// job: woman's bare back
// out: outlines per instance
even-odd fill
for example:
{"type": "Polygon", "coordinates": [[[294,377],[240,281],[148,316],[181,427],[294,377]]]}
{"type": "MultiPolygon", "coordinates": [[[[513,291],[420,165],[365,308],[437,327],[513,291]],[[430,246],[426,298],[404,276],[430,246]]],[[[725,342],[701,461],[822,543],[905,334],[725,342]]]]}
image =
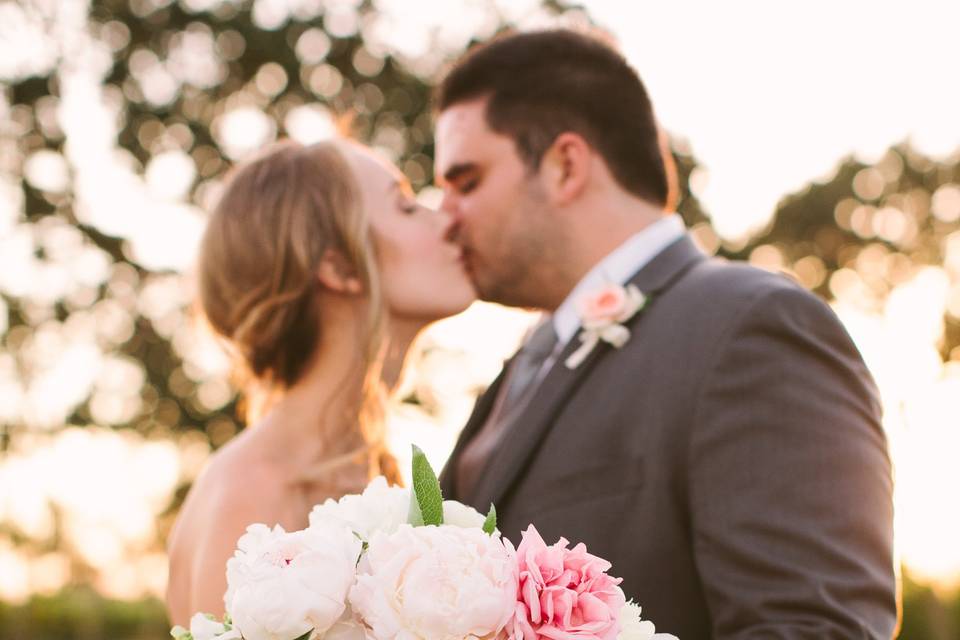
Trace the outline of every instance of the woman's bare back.
{"type": "Polygon", "coordinates": [[[277,524],[289,531],[306,528],[311,507],[327,499],[362,490],[367,481],[367,465],[350,463],[329,470],[326,476],[305,481],[309,471],[285,463],[271,451],[271,444],[254,430],[243,433],[216,453],[189,493],[171,534],[168,546],[170,565],[167,594],[167,606],[173,624],[187,625],[190,616],[200,610],[218,616],[224,611],[223,595],[226,590],[225,562],[233,555],[237,541],[250,524],[260,522],[272,527],[277,524]]]}

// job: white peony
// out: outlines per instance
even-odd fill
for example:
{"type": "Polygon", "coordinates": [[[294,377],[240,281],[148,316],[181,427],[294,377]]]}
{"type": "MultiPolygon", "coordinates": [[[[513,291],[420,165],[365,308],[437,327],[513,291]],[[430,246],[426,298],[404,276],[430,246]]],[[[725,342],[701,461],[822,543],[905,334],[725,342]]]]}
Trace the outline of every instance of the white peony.
{"type": "Polygon", "coordinates": [[[628,602],[622,607],[619,619],[621,628],[616,640],[677,640],[676,636],[669,634],[659,634],[655,633],[655,626],[651,621],[641,619],[641,607],[633,602],[628,602]]]}
{"type": "Polygon", "coordinates": [[[407,521],[409,505],[409,491],[405,488],[388,486],[384,477],[380,476],[372,480],[362,494],[348,494],[337,500],[329,499],[313,508],[309,516],[310,526],[326,523],[337,523],[348,527],[367,542],[375,531],[392,532],[407,521]]]}
{"type": "Polygon", "coordinates": [[[451,501],[449,500],[442,503],[444,524],[464,528],[474,528],[478,529],[482,528],[486,517],[474,509],[457,501],[451,501]]]}
{"type": "MultiPolygon", "coordinates": [[[[338,500],[329,499],[322,504],[314,507],[309,516],[311,526],[326,523],[335,523],[347,526],[365,541],[369,541],[375,531],[387,534],[397,531],[400,526],[408,522],[410,495],[409,489],[388,485],[386,480],[381,476],[374,479],[361,494],[346,495],[338,500]]],[[[470,507],[455,501],[445,501],[443,505],[444,523],[458,527],[481,528],[486,517],[470,507]]]]}
{"type": "Polygon", "coordinates": [[[365,640],[365,631],[363,625],[356,620],[352,613],[352,610],[348,607],[343,617],[328,630],[323,636],[323,640],[365,640]]]}
{"type": "Polygon", "coordinates": [[[356,583],[350,594],[352,610],[366,623],[368,640],[390,640],[492,638],[500,632],[513,615],[516,607],[518,578],[513,547],[497,535],[489,536],[477,528],[462,528],[455,526],[437,526],[414,527],[402,524],[393,534],[374,533],[359,566],[356,583]]]}
{"type": "Polygon", "coordinates": [[[218,621],[208,614],[198,613],[190,619],[190,630],[193,640],[242,640],[239,632],[235,629],[227,629],[226,625],[218,621]]]}
{"type": "Polygon", "coordinates": [[[342,526],[326,525],[288,533],[278,525],[272,530],[262,524],[250,525],[238,542],[238,549],[227,564],[227,590],[225,604],[234,626],[245,640],[276,640],[284,638],[296,638],[312,630],[321,635],[340,621],[346,610],[346,599],[356,574],[356,564],[363,545],[350,530],[342,526]]]}

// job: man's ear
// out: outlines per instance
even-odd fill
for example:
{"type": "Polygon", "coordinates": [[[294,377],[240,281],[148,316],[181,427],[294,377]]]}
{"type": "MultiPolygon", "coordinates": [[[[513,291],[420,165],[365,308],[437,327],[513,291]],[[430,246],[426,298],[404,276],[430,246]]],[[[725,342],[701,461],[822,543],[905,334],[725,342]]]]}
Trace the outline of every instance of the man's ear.
{"type": "Polygon", "coordinates": [[[316,270],[316,276],[318,280],[325,289],[345,295],[360,295],[363,291],[363,285],[354,267],[340,251],[333,249],[327,249],[316,270]]]}
{"type": "Polygon", "coordinates": [[[581,135],[571,132],[560,133],[546,152],[541,162],[541,174],[553,202],[559,205],[567,204],[580,196],[588,185],[593,157],[592,148],[581,135]]]}

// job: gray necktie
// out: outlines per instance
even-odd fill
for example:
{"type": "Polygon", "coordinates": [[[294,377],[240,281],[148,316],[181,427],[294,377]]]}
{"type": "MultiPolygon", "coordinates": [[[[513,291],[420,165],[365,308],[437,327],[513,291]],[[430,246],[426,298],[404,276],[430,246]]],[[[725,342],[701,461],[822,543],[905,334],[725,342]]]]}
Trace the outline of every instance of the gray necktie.
{"type": "Polygon", "coordinates": [[[531,392],[543,363],[552,352],[557,340],[552,321],[548,317],[532,334],[514,358],[493,409],[488,413],[482,426],[466,445],[456,464],[456,479],[457,491],[461,497],[471,495],[484,472],[510,423],[511,413],[521,407],[531,392]]]}
{"type": "Polygon", "coordinates": [[[553,351],[558,341],[551,318],[547,318],[534,332],[521,349],[513,363],[509,378],[509,382],[500,411],[501,415],[505,415],[523,398],[527,395],[543,364],[553,351]]]}

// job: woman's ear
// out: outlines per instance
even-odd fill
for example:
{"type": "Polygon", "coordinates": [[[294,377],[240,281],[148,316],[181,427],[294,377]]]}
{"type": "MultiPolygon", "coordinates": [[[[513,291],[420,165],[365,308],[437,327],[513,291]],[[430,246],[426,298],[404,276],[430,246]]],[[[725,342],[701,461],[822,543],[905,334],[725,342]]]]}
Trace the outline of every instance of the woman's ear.
{"type": "Polygon", "coordinates": [[[354,267],[339,250],[328,249],[324,254],[316,271],[316,276],[321,285],[328,290],[346,295],[360,295],[363,291],[363,285],[354,267]]]}

